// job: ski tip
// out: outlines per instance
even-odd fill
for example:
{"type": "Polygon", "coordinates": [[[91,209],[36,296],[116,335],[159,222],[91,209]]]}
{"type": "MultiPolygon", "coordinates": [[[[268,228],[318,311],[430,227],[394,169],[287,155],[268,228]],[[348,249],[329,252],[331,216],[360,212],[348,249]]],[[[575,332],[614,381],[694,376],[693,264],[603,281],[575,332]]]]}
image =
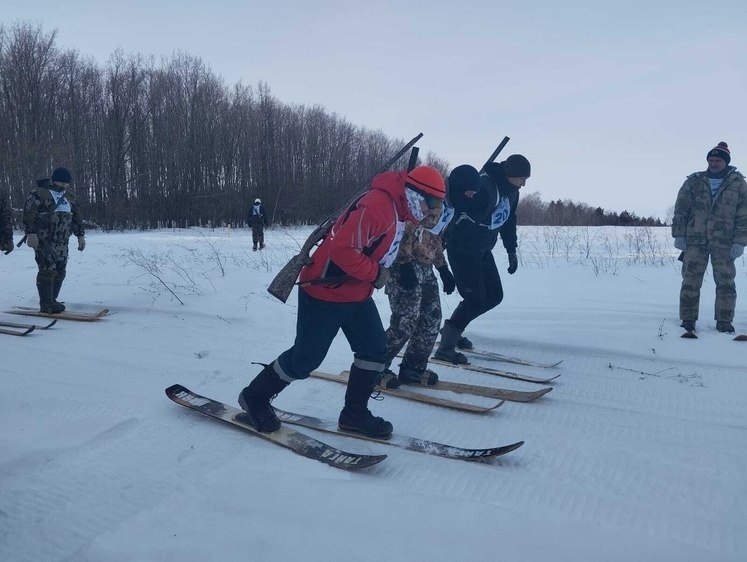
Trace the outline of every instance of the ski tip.
{"type": "Polygon", "coordinates": [[[734,340],[732,341],[747,341],[747,334],[741,334],[732,339],[734,340]]]}
{"type": "Polygon", "coordinates": [[[693,332],[687,331],[681,335],[681,338],[690,339],[698,339],[698,336],[693,332]]]}
{"type": "Polygon", "coordinates": [[[177,394],[181,392],[191,392],[187,388],[179,384],[175,384],[165,389],[165,394],[170,398],[177,394]]]}

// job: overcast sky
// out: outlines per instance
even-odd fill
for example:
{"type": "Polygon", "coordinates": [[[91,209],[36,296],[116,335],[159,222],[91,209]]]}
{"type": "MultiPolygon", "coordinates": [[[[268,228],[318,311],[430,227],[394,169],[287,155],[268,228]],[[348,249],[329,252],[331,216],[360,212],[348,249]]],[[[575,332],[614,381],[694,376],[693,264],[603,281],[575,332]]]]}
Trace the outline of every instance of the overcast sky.
{"type": "Polygon", "coordinates": [[[423,131],[421,155],[431,149],[454,166],[467,162],[479,168],[505,134],[512,138],[503,154],[523,153],[534,168],[525,192],[539,191],[545,200],[567,198],[612,210],[664,216],[687,174],[705,168],[705,153],[723,139],[730,145],[733,165],[747,169],[747,2],[734,0],[620,1],[612,5],[597,1],[404,0],[364,2],[352,0],[201,0],[148,0],[107,2],[100,0],[2,0],[0,20],[6,26],[18,20],[42,24],[45,31],[58,30],[57,47],[75,49],[103,64],[115,49],[161,57],[181,50],[200,58],[229,84],[267,82],[274,96],[287,103],[319,104],[352,122],[406,140],[423,131]]]}

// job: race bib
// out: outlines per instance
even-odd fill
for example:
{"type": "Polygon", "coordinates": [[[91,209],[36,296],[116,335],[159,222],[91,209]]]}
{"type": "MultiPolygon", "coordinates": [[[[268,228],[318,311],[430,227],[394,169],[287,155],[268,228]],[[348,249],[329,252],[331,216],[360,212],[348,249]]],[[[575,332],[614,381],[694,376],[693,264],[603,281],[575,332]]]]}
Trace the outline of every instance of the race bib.
{"type": "Polygon", "coordinates": [[[394,238],[390,247],[386,254],[381,258],[379,262],[382,267],[389,268],[394,263],[405,231],[405,221],[397,221],[396,229],[394,238]]]}
{"type": "Polygon", "coordinates": [[[71,206],[69,202],[64,198],[64,192],[58,192],[54,190],[50,190],[50,193],[54,199],[54,200],[57,205],[55,212],[62,213],[71,213],[71,206]],[[62,200],[60,203],[60,198],[62,200]]]}
{"type": "Polygon", "coordinates": [[[432,228],[427,230],[437,236],[444,230],[454,216],[455,212],[454,208],[444,204],[442,213],[439,222],[432,228]]]}

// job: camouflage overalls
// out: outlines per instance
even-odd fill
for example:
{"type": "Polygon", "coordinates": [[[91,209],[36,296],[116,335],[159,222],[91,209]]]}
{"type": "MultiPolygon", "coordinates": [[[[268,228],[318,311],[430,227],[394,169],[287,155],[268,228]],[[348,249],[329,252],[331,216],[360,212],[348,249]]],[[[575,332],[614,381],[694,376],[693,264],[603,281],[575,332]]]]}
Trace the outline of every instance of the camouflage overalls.
{"type": "Polygon", "coordinates": [[[3,189],[0,193],[0,250],[3,250],[9,253],[13,248],[13,233],[12,210],[10,202],[9,193],[3,189]]]}
{"type": "Polygon", "coordinates": [[[85,232],[75,198],[71,192],[53,190],[50,180],[38,180],[37,188],[32,190],[26,199],[23,220],[26,234],[37,233],[40,244],[35,251],[35,259],[38,266],[37,285],[49,283],[53,286],[55,300],[65,277],[68,258],[68,242],[71,235],[84,236],[85,232]]]}
{"type": "Polygon", "coordinates": [[[434,273],[434,266],[438,268],[446,264],[441,239],[421,227],[407,223],[395,263],[390,267],[390,275],[386,288],[391,310],[390,325],[386,332],[387,338],[386,360],[388,367],[407,342],[407,348],[400,366],[400,373],[405,369],[420,374],[424,372],[438,336],[442,316],[438,282],[434,273]],[[401,265],[408,262],[412,262],[418,282],[413,290],[405,290],[400,283],[401,265]]]}
{"type": "Polygon", "coordinates": [[[747,184],[743,175],[731,166],[714,198],[708,179],[703,171],[689,175],[678,194],[672,225],[672,237],[686,237],[687,244],[684,254],[682,270],[683,280],[680,293],[680,318],[684,321],[694,322],[698,320],[700,291],[710,256],[716,288],[715,311],[715,321],[733,322],[737,294],[735,284],[736,270],[734,261],[729,254],[733,243],[747,245],[747,184]]]}

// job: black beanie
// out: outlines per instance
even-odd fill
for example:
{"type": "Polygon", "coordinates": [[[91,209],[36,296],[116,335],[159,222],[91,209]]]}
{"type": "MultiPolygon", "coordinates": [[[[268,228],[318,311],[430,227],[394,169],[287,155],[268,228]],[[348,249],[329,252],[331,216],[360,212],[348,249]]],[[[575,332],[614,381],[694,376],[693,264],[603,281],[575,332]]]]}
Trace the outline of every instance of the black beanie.
{"type": "Polygon", "coordinates": [[[515,154],[508,157],[503,163],[503,169],[505,177],[521,177],[528,178],[531,174],[531,166],[528,160],[523,155],[515,154]]]}
{"type": "Polygon", "coordinates": [[[63,167],[58,167],[60,168],[55,169],[51,177],[51,181],[55,182],[67,183],[71,183],[72,179],[71,174],[68,169],[63,167]]]}
{"type": "Polygon", "coordinates": [[[707,155],[707,159],[710,157],[715,157],[720,158],[726,162],[727,166],[730,162],[730,152],[727,143],[722,141],[718,143],[718,145],[709,151],[707,155]]]}

